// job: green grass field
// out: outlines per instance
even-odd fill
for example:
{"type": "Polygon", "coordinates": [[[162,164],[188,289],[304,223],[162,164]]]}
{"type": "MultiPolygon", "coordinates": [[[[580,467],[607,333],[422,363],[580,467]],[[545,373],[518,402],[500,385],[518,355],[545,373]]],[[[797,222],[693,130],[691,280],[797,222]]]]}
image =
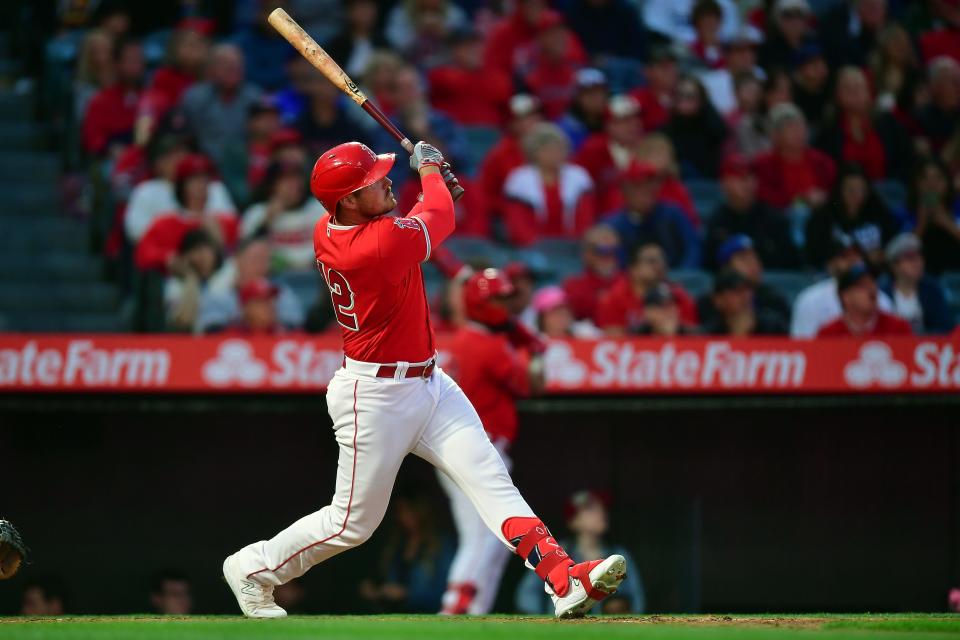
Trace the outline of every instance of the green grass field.
{"type": "Polygon", "coordinates": [[[637,638],[655,640],[784,640],[814,638],[829,640],[860,640],[878,638],[885,640],[960,638],[960,615],[899,614],[895,615],[868,615],[646,616],[590,618],[584,620],[559,622],[549,618],[499,616],[465,619],[444,618],[433,616],[296,616],[281,620],[247,620],[237,617],[69,617],[52,619],[0,618],[0,640],[88,639],[95,640],[153,640],[182,639],[221,640],[308,638],[327,640],[354,640],[358,638],[393,640],[565,640],[637,638]]]}

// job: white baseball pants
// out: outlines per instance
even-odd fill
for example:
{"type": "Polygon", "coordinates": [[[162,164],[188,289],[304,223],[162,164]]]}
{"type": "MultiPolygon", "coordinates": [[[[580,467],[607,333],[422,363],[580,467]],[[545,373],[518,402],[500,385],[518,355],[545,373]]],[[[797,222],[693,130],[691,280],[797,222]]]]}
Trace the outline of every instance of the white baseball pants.
{"type": "MultiPolygon", "coordinates": [[[[458,546],[448,576],[448,585],[454,588],[445,593],[445,600],[456,601],[459,594],[455,587],[467,582],[477,589],[466,613],[472,615],[485,615],[492,609],[510,553],[498,536],[492,534],[470,499],[449,476],[438,469],[437,475],[442,487],[449,497],[451,511],[458,534],[458,546]]],[[[507,442],[501,441],[493,444],[508,471],[512,462],[506,452],[507,442]]]]}
{"type": "Polygon", "coordinates": [[[310,567],[368,540],[383,519],[399,467],[408,453],[419,456],[447,475],[470,500],[483,522],[502,544],[508,546],[500,527],[510,517],[536,517],[516,489],[501,458],[484,431],[476,411],[456,383],[438,367],[429,379],[401,377],[407,368],[401,365],[394,379],[373,376],[379,365],[349,361],[332,378],[327,391],[328,408],[340,450],[335,491],[331,504],[299,520],[270,539],[250,544],[236,555],[241,569],[252,579],[262,584],[280,585],[304,574],[310,567]]]}

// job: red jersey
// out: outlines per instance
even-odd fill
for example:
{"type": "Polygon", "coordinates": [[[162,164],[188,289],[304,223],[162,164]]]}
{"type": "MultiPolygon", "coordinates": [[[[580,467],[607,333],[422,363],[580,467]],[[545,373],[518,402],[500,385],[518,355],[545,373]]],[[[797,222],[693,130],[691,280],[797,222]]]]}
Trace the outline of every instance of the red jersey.
{"type": "Polygon", "coordinates": [[[449,349],[451,360],[446,366],[477,411],[484,428],[492,440],[502,438],[512,443],[516,436],[517,424],[516,399],[529,394],[529,381],[526,363],[511,346],[506,334],[492,332],[482,325],[468,323],[455,333],[449,349]]]}
{"type": "Polygon", "coordinates": [[[599,301],[616,280],[618,274],[614,274],[608,277],[604,277],[593,272],[586,270],[580,274],[568,277],[562,284],[575,318],[592,320],[595,316],[599,301]]]}
{"type": "Polygon", "coordinates": [[[913,334],[912,327],[906,320],[889,313],[879,311],[876,320],[867,332],[858,335],[854,335],[842,316],[825,325],[819,331],[816,337],[872,337],[895,336],[908,336],[913,334]]]}
{"type": "Polygon", "coordinates": [[[314,245],[317,262],[330,291],[336,318],[341,327],[345,355],[354,360],[373,363],[422,362],[429,360],[435,353],[435,342],[420,264],[430,257],[432,246],[438,245],[453,232],[455,224],[453,202],[441,176],[432,173],[422,179],[424,198],[405,217],[381,216],[362,224],[348,226],[335,224],[328,213],[317,222],[314,233],[314,245]]]}
{"type": "MultiPolygon", "coordinates": [[[[165,271],[170,257],[176,254],[184,237],[190,232],[203,226],[203,221],[195,218],[188,218],[172,211],[155,219],[137,245],[134,260],[139,270],[158,270],[165,271]]],[[[232,249],[238,237],[238,221],[236,215],[214,212],[205,214],[214,218],[219,225],[225,248],[232,249]]]]}
{"type": "Polygon", "coordinates": [[[116,84],[95,94],[90,102],[83,122],[81,135],[84,149],[90,153],[98,155],[105,153],[109,144],[118,141],[129,142],[132,137],[141,91],[137,88],[131,88],[116,84]]]}

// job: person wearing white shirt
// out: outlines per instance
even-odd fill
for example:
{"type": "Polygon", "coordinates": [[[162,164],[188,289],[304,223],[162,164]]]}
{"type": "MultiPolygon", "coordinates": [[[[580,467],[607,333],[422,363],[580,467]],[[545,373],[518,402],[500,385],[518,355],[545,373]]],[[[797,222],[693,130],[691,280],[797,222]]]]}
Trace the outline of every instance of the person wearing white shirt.
{"type": "Polygon", "coordinates": [[[313,239],[314,225],[325,212],[322,205],[307,192],[306,177],[302,166],[285,163],[274,163],[268,168],[262,184],[262,196],[259,202],[250,207],[243,216],[240,229],[242,239],[262,234],[271,245],[271,260],[275,272],[316,269],[313,239]]]}
{"type": "MultiPolygon", "coordinates": [[[[647,28],[670,40],[678,41],[686,45],[693,43],[697,36],[690,19],[696,0],[646,0],[643,6],[643,20],[647,28]]],[[[723,12],[723,16],[720,29],[720,38],[724,41],[732,39],[736,35],[741,23],[741,18],[736,3],[731,0],[718,0],[723,12]]]]}

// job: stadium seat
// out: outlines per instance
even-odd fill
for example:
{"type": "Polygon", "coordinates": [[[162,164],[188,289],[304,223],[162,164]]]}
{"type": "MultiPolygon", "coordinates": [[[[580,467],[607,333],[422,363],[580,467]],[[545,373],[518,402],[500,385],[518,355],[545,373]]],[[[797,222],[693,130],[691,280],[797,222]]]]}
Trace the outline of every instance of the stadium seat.
{"type": "Polygon", "coordinates": [[[799,294],[803,289],[825,277],[821,274],[816,274],[799,271],[766,271],[764,275],[764,282],[781,293],[791,305],[799,294]]]}
{"type": "Polygon", "coordinates": [[[960,272],[947,272],[942,275],[941,280],[945,290],[948,304],[949,304],[955,320],[960,321],[960,272]]]}
{"type": "Polygon", "coordinates": [[[715,210],[723,200],[723,195],[719,183],[713,180],[697,179],[684,180],[684,184],[689,192],[702,223],[706,224],[715,210]]]}
{"type": "Polygon", "coordinates": [[[879,196],[887,205],[891,209],[895,210],[901,208],[906,205],[907,193],[905,187],[901,182],[892,180],[880,181],[873,184],[874,188],[879,196]]]}
{"type": "Polygon", "coordinates": [[[669,273],[669,279],[680,285],[694,298],[709,292],[712,287],[712,276],[708,272],[700,270],[676,270],[669,273]]]}
{"type": "Polygon", "coordinates": [[[489,266],[501,266],[510,260],[510,255],[508,251],[485,238],[475,237],[462,237],[454,236],[444,241],[444,246],[450,250],[461,260],[469,264],[489,266]]]}
{"type": "Polygon", "coordinates": [[[470,126],[464,126],[463,131],[467,142],[469,158],[469,168],[467,172],[468,175],[474,175],[478,170],[483,159],[487,153],[496,143],[502,135],[501,131],[495,128],[490,127],[470,126]]]}

